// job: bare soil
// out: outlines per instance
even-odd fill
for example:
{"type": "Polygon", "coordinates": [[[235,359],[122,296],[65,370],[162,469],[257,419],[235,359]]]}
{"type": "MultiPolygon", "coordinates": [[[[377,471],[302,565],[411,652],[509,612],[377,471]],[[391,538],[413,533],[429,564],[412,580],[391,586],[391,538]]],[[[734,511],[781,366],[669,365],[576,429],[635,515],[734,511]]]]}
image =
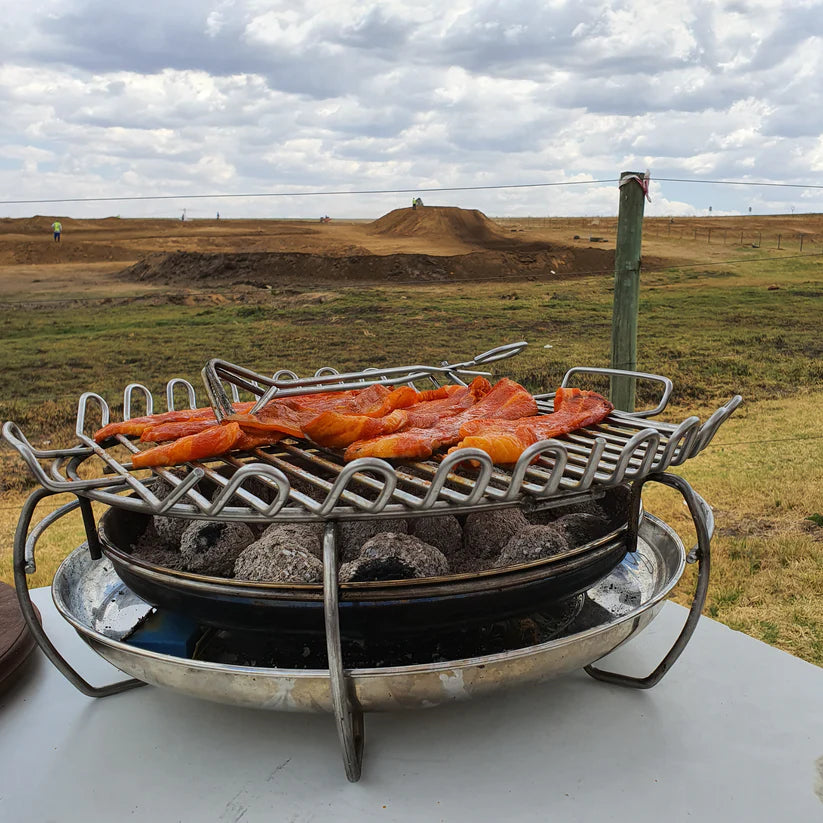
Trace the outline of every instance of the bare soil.
{"type": "MultiPolygon", "coordinates": [[[[609,276],[613,273],[617,218],[503,218],[493,221],[477,210],[429,206],[394,210],[374,221],[339,220],[326,223],[304,220],[261,220],[83,219],[49,216],[0,220],[0,301],[30,304],[42,300],[73,301],[103,297],[129,301],[148,297],[210,290],[288,287],[311,291],[349,284],[407,284],[496,279],[558,281],[594,274],[609,276]],[[56,218],[64,225],[61,243],[53,242],[51,226],[56,218]]],[[[644,224],[644,272],[698,261],[719,261],[753,246],[780,249],[782,253],[819,253],[823,247],[823,214],[738,217],[647,218],[644,224]]]]}
{"type": "Polygon", "coordinates": [[[0,297],[30,297],[55,291],[63,295],[104,288],[113,295],[150,290],[162,285],[198,289],[212,285],[299,285],[305,287],[351,282],[424,282],[451,279],[546,277],[613,271],[613,244],[564,243],[540,230],[501,226],[478,211],[447,207],[399,208],[372,222],[344,221],[325,223],[303,221],[118,219],[78,220],[62,216],[63,236],[58,244],[51,237],[52,216],[0,220],[0,297]]]}

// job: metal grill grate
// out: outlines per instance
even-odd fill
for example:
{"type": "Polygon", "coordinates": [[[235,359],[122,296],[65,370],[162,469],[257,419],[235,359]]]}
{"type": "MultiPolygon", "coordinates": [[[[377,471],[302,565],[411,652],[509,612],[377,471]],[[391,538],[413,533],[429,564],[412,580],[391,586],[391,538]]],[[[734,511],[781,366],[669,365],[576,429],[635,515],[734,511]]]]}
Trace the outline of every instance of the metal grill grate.
{"type": "MultiPolygon", "coordinates": [[[[109,423],[110,409],[103,397],[89,391],[79,398],[76,428],[77,446],[49,451],[34,448],[17,425],[7,421],[2,430],[7,441],[18,450],[40,484],[51,492],[71,492],[106,504],[152,514],[265,522],[275,519],[293,521],[399,516],[409,517],[514,506],[546,507],[679,465],[703,450],[742,400],[737,395],[704,422],[692,416],[675,425],[649,420],[641,416],[614,411],[602,424],[534,444],[508,470],[493,465],[488,454],[476,449],[462,449],[439,458],[393,464],[373,457],[344,463],[339,453],[292,440],[283,440],[275,446],[188,464],[183,470],[133,470],[129,456],[139,449],[124,436],[117,436],[117,444],[103,449],[87,434],[87,425],[98,406],[102,425],[109,423]],[[163,500],[152,491],[156,474],[174,487],[163,500]]],[[[330,368],[320,369],[313,377],[300,379],[293,372],[281,371],[270,378],[219,360],[211,361],[203,371],[207,394],[219,419],[231,408],[224,381],[236,401],[242,388],[259,397],[258,407],[272,398],[328,390],[425,381],[434,386],[486,373],[475,368],[520,353],[526,343],[514,343],[488,351],[465,363],[402,367],[341,374],[330,368]]],[[[156,402],[147,387],[133,383],[124,389],[124,419],[131,418],[135,397],[141,398],[146,414],[152,413],[156,402]]],[[[167,383],[166,404],[170,411],[182,389],[189,408],[198,406],[194,386],[178,378],[167,383]]],[[[664,408],[671,390],[671,381],[654,375],[576,368],[565,375],[563,386],[574,372],[631,374],[663,383],[666,391],[656,414],[664,408]]],[[[538,409],[545,414],[552,411],[552,395],[537,395],[538,409]]]]}

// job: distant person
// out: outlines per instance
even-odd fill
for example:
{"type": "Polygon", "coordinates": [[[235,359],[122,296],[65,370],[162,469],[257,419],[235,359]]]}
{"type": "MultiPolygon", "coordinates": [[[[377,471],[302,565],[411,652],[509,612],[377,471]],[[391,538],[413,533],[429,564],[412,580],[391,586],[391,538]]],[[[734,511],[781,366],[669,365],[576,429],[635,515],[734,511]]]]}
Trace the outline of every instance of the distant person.
{"type": "Polygon", "coordinates": [[[412,202],[412,206],[413,210],[416,210],[417,206],[417,198],[413,198],[412,202]]]}
{"type": "Polygon", "coordinates": [[[62,225],[59,221],[55,221],[52,225],[53,234],[53,238],[55,242],[60,242],[61,238],[62,229],[62,225]]]}
{"type": "Polygon", "coordinates": [[[216,218],[219,222],[220,216],[219,210],[216,215],[216,218]]]}

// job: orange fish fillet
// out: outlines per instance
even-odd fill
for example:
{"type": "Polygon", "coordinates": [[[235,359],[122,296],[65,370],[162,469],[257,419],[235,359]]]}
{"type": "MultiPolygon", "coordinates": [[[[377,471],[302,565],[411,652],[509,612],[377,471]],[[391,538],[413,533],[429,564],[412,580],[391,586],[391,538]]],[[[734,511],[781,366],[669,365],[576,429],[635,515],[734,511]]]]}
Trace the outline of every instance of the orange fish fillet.
{"type": "MultiPolygon", "coordinates": [[[[418,393],[407,386],[392,390],[380,385],[376,385],[356,393],[345,392],[335,393],[339,397],[333,398],[329,392],[319,400],[305,399],[303,395],[272,401],[256,414],[234,414],[227,419],[241,424],[245,431],[278,431],[296,438],[304,437],[304,426],[326,411],[363,415],[370,418],[385,416],[395,409],[413,403],[418,393]]],[[[308,394],[305,398],[313,398],[308,394]]]]}
{"type": "Polygon", "coordinates": [[[160,443],[175,440],[185,436],[192,435],[218,424],[213,415],[211,418],[186,420],[175,422],[166,422],[147,426],[141,433],[139,438],[140,442],[147,442],[160,443]]]}
{"type": "Polygon", "coordinates": [[[371,439],[356,441],[347,448],[344,456],[347,461],[366,456],[385,458],[427,458],[438,448],[456,443],[460,438],[460,427],[472,420],[483,418],[510,420],[537,414],[537,406],[535,400],[527,390],[509,378],[503,378],[478,402],[458,414],[446,418],[429,427],[417,427],[371,439]]]}
{"type": "Polygon", "coordinates": [[[418,398],[417,402],[425,402],[447,398],[456,393],[461,391],[464,387],[456,384],[450,384],[433,389],[418,392],[418,398]]]}
{"type": "MultiPolygon", "coordinates": [[[[212,425],[217,424],[213,409],[209,407],[194,409],[183,409],[134,418],[124,421],[110,423],[95,432],[93,436],[96,443],[101,443],[107,439],[116,435],[141,436],[147,428],[168,423],[173,423],[208,420],[212,421],[212,425]]],[[[253,401],[232,404],[235,411],[240,413],[249,411],[255,405],[253,401]]]]}
{"type": "MultiPolygon", "coordinates": [[[[111,422],[94,433],[95,442],[101,443],[107,439],[116,435],[138,436],[145,442],[162,442],[202,430],[208,426],[198,427],[193,425],[195,421],[211,421],[211,425],[216,425],[216,419],[212,407],[185,409],[133,418],[127,421],[111,422]],[[187,430],[182,426],[178,432],[173,429],[159,429],[147,433],[148,429],[171,423],[192,423],[191,427],[187,430]]],[[[339,392],[328,392],[305,395],[298,395],[273,401],[271,405],[278,409],[286,408],[306,413],[309,408],[315,410],[315,414],[327,408],[335,408],[342,404],[347,407],[354,404],[354,400],[358,395],[365,394],[364,389],[339,392]]],[[[386,395],[390,394],[390,390],[380,386],[376,397],[374,392],[361,402],[368,407],[378,405],[386,395]]],[[[257,401],[232,403],[235,414],[246,415],[257,401]]],[[[292,425],[287,433],[300,437],[299,426],[292,425]]],[[[313,415],[305,414],[307,420],[313,415]]]]}
{"type": "Polygon", "coordinates": [[[277,443],[285,436],[279,432],[249,432],[241,431],[241,435],[231,448],[234,450],[247,450],[277,443]]]}
{"type": "Polygon", "coordinates": [[[320,445],[331,448],[342,448],[357,440],[371,438],[396,431],[407,421],[408,416],[405,410],[398,409],[384,416],[375,418],[364,415],[343,414],[330,411],[326,411],[305,424],[303,428],[304,434],[320,445]]]}
{"type": "Polygon", "coordinates": [[[226,419],[241,425],[246,432],[277,432],[297,438],[302,437],[304,424],[318,416],[318,410],[305,409],[301,410],[289,407],[278,401],[273,401],[267,405],[256,414],[235,414],[226,419]]]}
{"type": "Polygon", "coordinates": [[[229,423],[225,425],[215,425],[203,431],[133,455],[132,464],[134,468],[161,466],[169,466],[223,454],[233,448],[243,434],[238,423],[229,423]]]}
{"type": "Polygon", "coordinates": [[[483,419],[476,419],[463,425],[460,430],[461,440],[455,448],[478,448],[488,453],[495,463],[508,464],[516,462],[525,449],[536,442],[552,438],[581,428],[599,423],[613,410],[613,405],[604,397],[594,392],[562,388],[555,394],[554,413],[507,421],[483,419]]]}
{"type": "Polygon", "coordinates": [[[417,394],[431,399],[420,401],[404,409],[398,409],[384,416],[376,418],[330,411],[324,412],[303,426],[304,433],[315,442],[328,448],[343,448],[359,440],[368,439],[412,428],[429,428],[438,424],[442,419],[456,415],[473,405],[490,390],[490,385],[485,378],[479,377],[469,386],[452,386],[417,394]],[[441,390],[446,388],[451,389],[448,393],[441,390]]]}

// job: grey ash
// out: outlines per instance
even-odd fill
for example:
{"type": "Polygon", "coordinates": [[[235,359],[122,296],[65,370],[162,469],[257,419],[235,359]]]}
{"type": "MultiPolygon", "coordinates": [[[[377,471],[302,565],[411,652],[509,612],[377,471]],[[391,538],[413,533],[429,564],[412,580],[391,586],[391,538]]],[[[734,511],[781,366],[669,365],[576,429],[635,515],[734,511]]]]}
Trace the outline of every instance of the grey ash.
{"type": "Polygon", "coordinates": [[[181,538],[180,549],[187,570],[197,573],[224,577],[231,576],[236,558],[249,545],[254,541],[254,535],[250,528],[244,523],[228,521],[194,521],[187,526],[181,538]]]}
{"type": "Polygon", "coordinates": [[[289,548],[276,542],[262,538],[250,545],[238,556],[234,566],[234,576],[238,579],[262,582],[318,584],[322,582],[323,572],[323,563],[309,552],[295,547],[289,548]]]}
{"type": "Polygon", "coordinates": [[[381,533],[391,532],[404,534],[408,532],[408,524],[406,520],[400,519],[377,519],[346,522],[340,524],[339,535],[339,555],[342,563],[351,561],[359,557],[363,546],[374,536],[381,533]]]}
{"type": "Polygon", "coordinates": [[[532,525],[517,533],[505,546],[494,564],[494,568],[499,568],[537,561],[564,552],[569,548],[569,544],[565,537],[555,528],[549,525],[532,525]]]}
{"type": "Polygon", "coordinates": [[[449,564],[444,554],[434,547],[411,535],[393,532],[379,534],[367,541],[357,559],[343,564],[340,569],[340,582],[355,582],[367,580],[389,580],[433,577],[448,574],[449,564]]]}
{"type": "Polygon", "coordinates": [[[409,532],[422,541],[439,549],[446,557],[450,558],[460,553],[463,541],[463,530],[457,517],[449,515],[434,517],[425,517],[409,520],[409,532]]]}
{"type": "Polygon", "coordinates": [[[480,569],[489,568],[512,537],[530,525],[521,511],[515,507],[494,511],[473,513],[467,516],[463,531],[464,541],[463,550],[453,563],[454,571],[476,571],[480,569]]]}

